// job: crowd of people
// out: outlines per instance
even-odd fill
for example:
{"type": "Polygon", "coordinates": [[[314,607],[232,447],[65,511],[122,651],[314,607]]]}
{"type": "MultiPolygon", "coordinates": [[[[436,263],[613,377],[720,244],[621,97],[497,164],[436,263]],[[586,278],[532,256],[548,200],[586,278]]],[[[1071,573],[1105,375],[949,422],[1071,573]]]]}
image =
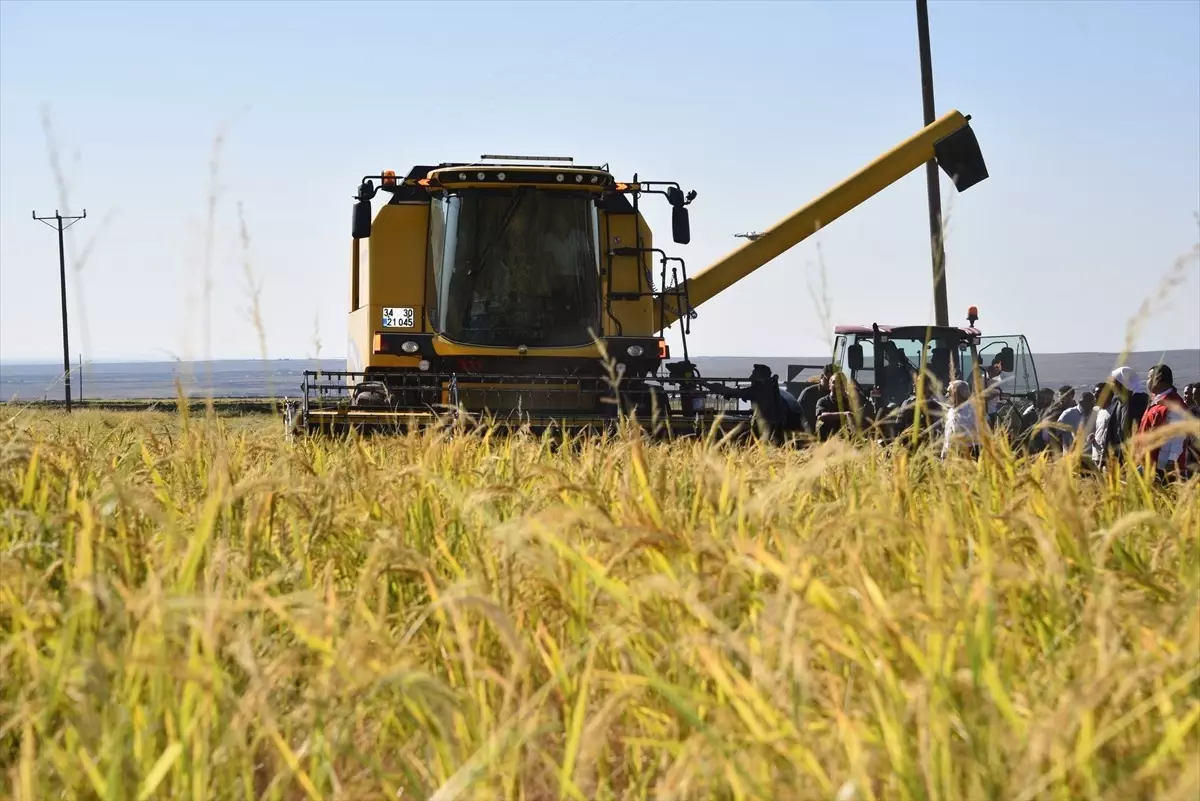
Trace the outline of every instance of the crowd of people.
{"type": "Polygon", "coordinates": [[[1165,364],[1151,368],[1144,382],[1128,365],[1114,369],[1108,379],[1077,395],[1071,386],[1061,386],[1056,399],[1052,390],[1043,390],[1026,415],[1026,428],[1034,431],[1025,446],[1034,452],[1052,449],[1068,452],[1078,445],[1087,462],[1101,470],[1108,464],[1132,459],[1163,475],[1188,476],[1200,470],[1200,440],[1195,436],[1177,431],[1168,434],[1168,428],[1191,419],[1200,419],[1200,383],[1187,384],[1180,392],[1176,387],[1171,368],[1165,364]]]}
{"type": "Polygon", "coordinates": [[[712,383],[708,391],[752,402],[759,435],[781,443],[787,431],[801,431],[822,441],[843,432],[894,437],[910,435],[918,442],[940,441],[943,459],[956,451],[978,454],[983,444],[982,428],[1003,429],[1023,453],[1068,453],[1078,448],[1086,465],[1102,471],[1107,466],[1131,461],[1161,477],[1187,477],[1200,471],[1200,437],[1180,430],[1174,424],[1200,418],[1200,382],[1177,389],[1171,368],[1164,364],[1151,368],[1144,382],[1131,367],[1121,366],[1088,390],[1077,394],[1073,387],[1045,388],[1027,399],[1006,394],[999,359],[984,369],[981,403],[974,403],[970,381],[950,380],[943,397],[928,374],[918,380],[911,396],[898,407],[882,415],[846,375],[831,364],[795,397],[781,389],[766,365],[756,365],[749,387],[733,390],[712,383]]]}

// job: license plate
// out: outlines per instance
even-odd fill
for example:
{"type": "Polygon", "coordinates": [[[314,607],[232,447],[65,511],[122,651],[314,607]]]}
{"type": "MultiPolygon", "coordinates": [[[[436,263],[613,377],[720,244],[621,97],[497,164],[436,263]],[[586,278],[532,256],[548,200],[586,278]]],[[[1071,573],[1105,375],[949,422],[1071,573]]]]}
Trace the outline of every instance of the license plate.
{"type": "Polygon", "coordinates": [[[414,308],[410,307],[384,307],[382,311],[382,326],[385,328],[414,328],[414,308]]]}

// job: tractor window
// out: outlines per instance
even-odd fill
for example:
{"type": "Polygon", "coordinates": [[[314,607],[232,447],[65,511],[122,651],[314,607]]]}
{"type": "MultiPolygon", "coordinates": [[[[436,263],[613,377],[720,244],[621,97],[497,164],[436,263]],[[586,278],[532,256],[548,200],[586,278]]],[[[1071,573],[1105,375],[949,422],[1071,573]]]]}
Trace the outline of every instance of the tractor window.
{"type": "MultiPolygon", "coordinates": [[[[533,347],[575,346],[591,344],[592,331],[599,331],[599,289],[596,214],[593,201],[585,195],[527,189],[503,191],[476,190],[450,195],[445,202],[445,223],[441,249],[431,243],[433,282],[437,289],[435,328],[452,340],[470,344],[511,347],[522,345],[533,347]]],[[[437,232],[431,223],[431,237],[437,232]]]]}
{"type": "Polygon", "coordinates": [[[1012,373],[1001,373],[1001,388],[1005,394],[1022,395],[1037,391],[1039,385],[1034,361],[1025,337],[1021,335],[982,336],[978,348],[978,355],[981,366],[985,369],[1006,346],[1014,350],[1014,369],[1012,373]]]}
{"type": "Polygon", "coordinates": [[[923,358],[928,359],[928,350],[922,340],[901,338],[890,340],[896,344],[900,363],[909,365],[913,372],[920,369],[923,358]]]}
{"type": "MultiPolygon", "coordinates": [[[[859,384],[865,387],[873,386],[875,382],[875,359],[873,338],[869,335],[859,335],[855,337],[855,342],[861,346],[863,351],[863,368],[855,372],[852,377],[859,384]]],[[[848,369],[848,363],[845,368],[848,369]]]]}

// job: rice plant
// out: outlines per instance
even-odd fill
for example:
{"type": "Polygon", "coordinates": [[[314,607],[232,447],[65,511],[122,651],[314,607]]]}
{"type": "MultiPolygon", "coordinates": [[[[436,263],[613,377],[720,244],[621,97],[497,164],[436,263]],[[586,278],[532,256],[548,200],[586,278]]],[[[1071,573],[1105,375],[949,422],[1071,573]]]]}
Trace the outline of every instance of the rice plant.
{"type": "Polygon", "coordinates": [[[0,766],[12,799],[964,799],[1195,798],[1200,791],[1200,492],[1197,483],[1157,486],[1128,471],[1090,476],[1073,457],[1028,459],[992,442],[978,463],[837,441],[804,450],[706,441],[653,444],[631,434],[560,444],[545,438],[431,431],[386,437],[284,440],[278,418],[182,414],[7,412],[0,441],[0,766]]]}

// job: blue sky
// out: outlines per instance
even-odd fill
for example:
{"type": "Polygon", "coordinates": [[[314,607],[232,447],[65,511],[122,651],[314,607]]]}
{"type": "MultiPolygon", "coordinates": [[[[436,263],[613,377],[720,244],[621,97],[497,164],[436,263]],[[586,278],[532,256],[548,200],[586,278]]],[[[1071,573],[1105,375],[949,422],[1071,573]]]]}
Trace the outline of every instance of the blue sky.
{"type": "MultiPolygon", "coordinates": [[[[65,3],[4,1],[0,6],[0,359],[62,358],[55,233],[30,219],[30,211],[89,213],[68,235],[72,351],[93,359],[205,356],[202,293],[213,140],[223,131],[212,253],[211,352],[216,358],[259,355],[245,276],[247,256],[255,278],[271,357],[344,356],[351,196],[362,174],[497,152],[560,154],[696,189],[690,245],[677,249],[693,273],[742,243],[732,234],[767,227],[920,128],[922,117],[913,2],[381,3],[65,3]],[[48,107],[68,195],[57,188],[40,111],[48,107]],[[239,203],[249,247],[239,233],[239,203]]],[[[971,113],[992,177],[959,197],[943,178],[951,318],[976,303],[985,333],[1026,333],[1035,351],[1110,351],[1122,348],[1127,321],[1198,241],[1200,202],[1200,4],[1193,2],[1007,2],[930,3],[937,109],[971,113]]],[[[811,355],[826,351],[832,322],[919,322],[933,319],[924,174],[919,170],[702,307],[689,342],[700,355],[811,355]],[[814,303],[813,289],[829,298],[826,310],[814,303]]],[[[1178,264],[1181,282],[1138,335],[1136,349],[1195,348],[1200,342],[1200,268],[1195,259],[1178,264]]],[[[669,212],[661,202],[648,214],[662,241],[669,241],[669,212]]]]}

